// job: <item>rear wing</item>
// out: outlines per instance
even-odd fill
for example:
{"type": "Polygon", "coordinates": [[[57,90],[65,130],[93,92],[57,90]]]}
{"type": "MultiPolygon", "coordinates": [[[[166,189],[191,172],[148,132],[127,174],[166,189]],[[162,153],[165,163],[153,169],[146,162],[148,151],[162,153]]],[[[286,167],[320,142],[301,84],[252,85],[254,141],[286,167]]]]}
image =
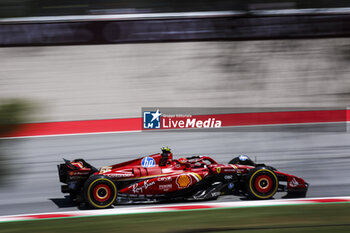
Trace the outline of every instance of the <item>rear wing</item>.
{"type": "Polygon", "coordinates": [[[79,168],[71,163],[72,162],[68,160],[63,158],[64,162],[65,162],[66,166],[72,170],[79,170],[79,168]]]}
{"type": "Polygon", "coordinates": [[[59,176],[59,181],[63,183],[67,183],[72,180],[78,180],[82,179],[82,180],[86,179],[92,174],[99,171],[97,169],[82,159],[77,159],[72,161],[65,159],[63,159],[65,163],[64,163],[57,165],[59,176]]]}

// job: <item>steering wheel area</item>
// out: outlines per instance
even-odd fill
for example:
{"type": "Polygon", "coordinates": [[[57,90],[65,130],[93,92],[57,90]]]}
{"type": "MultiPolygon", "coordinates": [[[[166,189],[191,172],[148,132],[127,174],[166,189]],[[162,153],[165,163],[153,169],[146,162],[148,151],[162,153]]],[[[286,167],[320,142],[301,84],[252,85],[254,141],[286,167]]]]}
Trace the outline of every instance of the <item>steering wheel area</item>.
{"type": "Polygon", "coordinates": [[[173,161],[173,165],[175,166],[179,164],[180,165],[185,165],[186,167],[193,168],[202,168],[212,164],[217,164],[217,162],[211,158],[206,156],[191,156],[193,157],[181,158],[177,160],[174,159],[173,161]]]}
{"type": "Polygon", "coordinates": [[[216,161],[209,157],[205,156],[192,156],[194,157],[185,158],[187,159],[189,163],[191,168],[200,168],[205,167],[212,164],[217,164],[216,161]]]}

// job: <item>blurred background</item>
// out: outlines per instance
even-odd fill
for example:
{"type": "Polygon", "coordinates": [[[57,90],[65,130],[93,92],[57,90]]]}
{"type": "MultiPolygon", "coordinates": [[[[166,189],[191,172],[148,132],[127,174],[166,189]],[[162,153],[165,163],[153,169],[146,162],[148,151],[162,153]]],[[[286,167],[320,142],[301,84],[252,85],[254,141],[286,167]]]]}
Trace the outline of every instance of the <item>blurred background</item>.
{"type": "Polygon", "coordinates": [[[349,100],[350,87],[348,78],[350,53],[350,9],[345,1],[190,1],[66,1],[29,1],[0,1],[0,53],[0,99],[17,98],[37,103],[41,111],[35,111],[33,121],[39,122],[114,118],[139,116],[141,106],[192,107],[346,107],[349,100]]]}
{"type": "Polygon", "coordinates": [[[105,14],[114,13],[130,13],[169,12],[212,11],[233,10],[242,11],[265,8],[266,9],[276,9],[280,8],[291,9],[320,8],[349,7],[349,2],[345,0],[328,1],[324,0],[317,1],[313,0],[304,1],[300,0],[272,0],[268,1],[264,0],[234,0],[236,1],[222,0],[213,1],[203,0],[186,1],[182,0],[177,1],[139,0],[122,1],[102,0],[98,1],[84,0],[76,0],[72,1],[64,0],[1,0],[1,17],[23,17],[32,16],[65,15],[105,14]]]}
{"type": "MultiPolygon", "coordinates": [[[[5,135],[14,130],[19,124],[28,123],[140,117],[141,108],[150,106],[177,107],[334,107],[346,108],[350,100],[350,7],[350,1],[298,1],[236,1],[220,0],[168,1],[54,0],[0,0],[0,134],[5,135]]],[[[63,198],[60,192],[56,168],[62,157],[72,159],[83,157],[97,167],[157,152],[161,146],[167,145],[173,148],[176,157],[198,154],[210,154],[219,162],[227,162],[238,154],[247,154],[282,170],[302,177],[311,184],[309,197],[350,195],[349,184],[349,137],[347,132],[246,132],[145,134],[141,133],[52,137],[17,139],[0,139],[1,184],[0,189],[0,215],[69,210],[76,210],[76,206],[63,198]],[[19,169],[23,179],[17,178],[19,169]],[[332,165],[328,164],[331,157],[332,165]]]]}

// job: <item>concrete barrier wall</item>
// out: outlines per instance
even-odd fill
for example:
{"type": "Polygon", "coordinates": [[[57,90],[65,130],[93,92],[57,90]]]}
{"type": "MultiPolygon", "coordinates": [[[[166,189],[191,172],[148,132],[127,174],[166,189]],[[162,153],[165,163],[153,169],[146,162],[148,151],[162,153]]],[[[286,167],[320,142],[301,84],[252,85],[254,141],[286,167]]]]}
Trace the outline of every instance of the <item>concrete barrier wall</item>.
{"type": "Polygon", "coordinates": [[[37,121],[56,121],[132,117],[141,115],[141,107],[159,106],[164,107],[312,107],[347,106],[350,99],[350,65],[350,40],[344,38],[334,39],[288,40],[167,43],[70,46],[0,48],[0,98],[19,97],[33,100],[42,106],[37,117],[37,121]]]}

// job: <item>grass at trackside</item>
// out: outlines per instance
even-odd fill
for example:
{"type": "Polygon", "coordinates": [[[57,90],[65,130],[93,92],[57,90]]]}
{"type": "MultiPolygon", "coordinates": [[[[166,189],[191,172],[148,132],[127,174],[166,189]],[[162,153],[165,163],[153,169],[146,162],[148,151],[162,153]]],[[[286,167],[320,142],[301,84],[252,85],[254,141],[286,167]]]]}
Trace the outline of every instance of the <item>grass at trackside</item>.
{"type": "Polygon", "coordinates": [[[325,232],[350,232],[350,204],[315,204],[311,205],[303,205],[268,207],[223,209],[217,210],[185,211],[147,214],[139,214],[77,218],[33,221],[27,221],[4,223],[0,223],[0,232],[51,233],[82,232],[86,233],[91,232],[97,233],[126,232],[134,233],[132,232],[152,233],[165,232],[169,233],[176,232],[182,233],[199,232],[221,233],[236,232],[271,233],[284,232],[288,233],[293,232],[313,232],[318,233],[325,232]]]}

